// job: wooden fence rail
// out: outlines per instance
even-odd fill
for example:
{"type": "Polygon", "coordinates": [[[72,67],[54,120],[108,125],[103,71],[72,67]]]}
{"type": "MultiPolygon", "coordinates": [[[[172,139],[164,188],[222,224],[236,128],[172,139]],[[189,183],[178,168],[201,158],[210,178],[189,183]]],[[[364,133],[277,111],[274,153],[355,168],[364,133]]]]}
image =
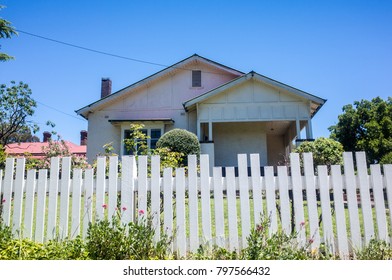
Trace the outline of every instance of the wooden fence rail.
{"type": "Polygon", "coordinates": [[[196,156],[189,156],[187,170],[177,167],[174,177],[172,168],[161,169],[159,156],[152,156],[149,169],[147,156],[125,156],[121,157],[121,175],[118,170],[119,157],[98,157],[96,170],[71,169],[71,158],[52,158],[50,170],[25,170],[25,158],[7,158],[5,171],[0,170],[1,213],[3,221],[22,237],[42,242],[55,238],[74,238],[79,235],[86,237],[89,223],[121,212],[121,222],[126,223],[152,215],[156,241],[164,233],[175,236],[174,250],[183,256],[188,251],[195,251],[202,244],[217,245],[234,251],[247,246],[247,238],[253,226],[260,223],[262,216],[270,220],[269,235],[281,230],[287,233],[297,232],[299,244],[318,248],[324,242],[332,252],[340,254],[343,258],[348,256],[352,249],[361,248],[374,238],[391,242],[392,206],[392,165],[372,165],[367,168],[365,152],[355,152],[356,164],[355,168],[352,153],[344,152],[344,166],[320,166],[314,167],[312,154],[303,154],[302,166],[299,154],[290,154],[290,166],[264,167],[264,175],[260,175],[260,158],[258,154],[250,154],[250,176],[248,170],[248,155],[238,154],[238,176],[235,176],[235,167],[226,167],[223,174],[220,167],[210,168],[208,155],[201,155],[199,162],[196,156]]]}

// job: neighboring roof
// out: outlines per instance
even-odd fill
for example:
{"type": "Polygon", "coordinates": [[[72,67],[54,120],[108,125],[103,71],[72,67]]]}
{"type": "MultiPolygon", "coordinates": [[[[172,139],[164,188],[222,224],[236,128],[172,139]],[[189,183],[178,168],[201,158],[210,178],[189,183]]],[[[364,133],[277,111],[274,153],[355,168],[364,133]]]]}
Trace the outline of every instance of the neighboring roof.
{"type": "Polygon", "coordinates": [[[126,87],[101,99],[75,111],[78,114],[82,116],[87,119],[89,112],[94,110],[105,104],[110,101],[117,100],[115,99],[120,98],[126,94],[132,89],[135,89],[148,83],[175,70],[180,69],[190,70],[192,69],[186,68],[186,64],[190,63],[190,62],[199,60],[205,63],[221,69],[227,72],[237,75],[243,75],[244,73],[240,71],[230,67],[224,65],[203,57],[197,54],[191,56],[160,71],[126,87]]]}
{"type": "MultiPolygon", "coordinates": [[[[26,153],[30,154],[34,157],[40,157],[44,156],[43,149],[48,146],[49,142],[25,142],[23,143],[15,143],[7,144],[6,147],[6,153],[10,155],[22,155],[26,153]]],[[[87,146],[81,146],[73,143],[69,141],[65,141],[65,143],[72,154],[81,155],[85,155],[86,153],[87,146]]]]}
{"type": "Polygon", "coordinates": [[[226,90],[244,82],[250,79],[256,79],[264,83],[274,87],[283,89],[291,93],[300,97],[308,99],[312,102],[312,116],[316,113],[327,100],[290,86],[267,77],[259,74],[253,71],[241,76],[228,82],[228,83],[222,85],[199,96],[189,100],[183,103],[184,108],[188,108],[226,90]]]}

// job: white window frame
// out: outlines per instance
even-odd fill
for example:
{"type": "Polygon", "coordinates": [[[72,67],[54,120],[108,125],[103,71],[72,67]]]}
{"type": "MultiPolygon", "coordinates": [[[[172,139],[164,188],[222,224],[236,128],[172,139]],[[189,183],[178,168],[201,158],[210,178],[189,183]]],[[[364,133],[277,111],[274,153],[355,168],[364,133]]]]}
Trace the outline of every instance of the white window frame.
{"type": "MultiPolygon", "coordinates": [[[[149,123],[145,124],[144,122],[144,126],[143,130],[147,130],[147,134],[150,138],[151,134],[151,130],[154,129],[159,129],[161,132],[161,137],[164,133],[164,123],[160,123],[159,122],[155,123],[149,123]]],[[[124,140],[125,131],[128,130],[130,130],[130,124],[132,123],[125,123],[121,125],[121,155],[125,155],[124,140]]],[[[147,144],[149,150],[151,147],[151,139],[149,138],[147,140],[147,144]]]]}

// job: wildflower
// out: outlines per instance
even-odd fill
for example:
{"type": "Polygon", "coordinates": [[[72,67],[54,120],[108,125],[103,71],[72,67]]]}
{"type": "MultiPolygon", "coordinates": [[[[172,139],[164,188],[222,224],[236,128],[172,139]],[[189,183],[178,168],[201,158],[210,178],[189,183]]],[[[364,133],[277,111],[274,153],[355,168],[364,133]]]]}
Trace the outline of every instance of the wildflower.
{"type": "Polygon", "coordinates": [[[308,243],[309,241],[309,244],[311,244],[315,241],[312,239],[313,238],[309,239],[308,243]]]}
{"type": "Polygon", "coordinates": [[[6,201],[6,199],[2,199],[2,203],[5,203],[6,201]]]}
{"type": "Polygon", "coordinates": [[[105,209],[107,209],[107,204],[103,204],[102,207],[105,209]]]}
{"type": "Polygon", "coordinates": [[[119,208],[115,207],[115,211],[119,210],[117,209],[119,208]]]}
{"type": "Polygon", "coordinates": [[[306,221],[304,221],[299,224],[301,225],[299,226],[304,227],[306,223],[304,222],[306,221]]]}
{"type": "Polygon", "coordinates": [[[263,226],[261,225],[257,225],[257,229],[256,227],[257,232],[262,232],[263,230],[263,226]]]}
{"type": "Polygon", "coordinates": [[[126,211],[127,209],[124,205],[122,208],[122,211],[126,211]]]}
{"type": "Polygon", "coordinates": [[[138,211],[139,215],[144,215],[145,211],[144,213],[144,209],[143,211],[142,209],[138,211]]]}

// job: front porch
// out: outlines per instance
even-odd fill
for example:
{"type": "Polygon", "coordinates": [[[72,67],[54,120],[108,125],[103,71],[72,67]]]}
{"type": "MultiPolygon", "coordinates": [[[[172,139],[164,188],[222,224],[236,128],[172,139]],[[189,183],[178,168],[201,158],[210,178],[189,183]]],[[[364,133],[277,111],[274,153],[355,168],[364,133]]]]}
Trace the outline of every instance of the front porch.
{"type": "Polygon", "coordinates": [[[210,166],[236,166],[237,162],[237,154],[249,154],[256,153],[260,154],[260,164],[263,166],[273,166],[285,164],[292,149],[294,142],[299,143],[304,140],[308,140],[313,138],[310,120],[288,120],[286,121],[279,120],[275,121],[260,121],[228,122],[201,122],[198,126],[197,135],[201,145],[201,154],[209,154],[210,166]],[[305,130],[304,138],[301,135],[301,130],[305,130]]]}

